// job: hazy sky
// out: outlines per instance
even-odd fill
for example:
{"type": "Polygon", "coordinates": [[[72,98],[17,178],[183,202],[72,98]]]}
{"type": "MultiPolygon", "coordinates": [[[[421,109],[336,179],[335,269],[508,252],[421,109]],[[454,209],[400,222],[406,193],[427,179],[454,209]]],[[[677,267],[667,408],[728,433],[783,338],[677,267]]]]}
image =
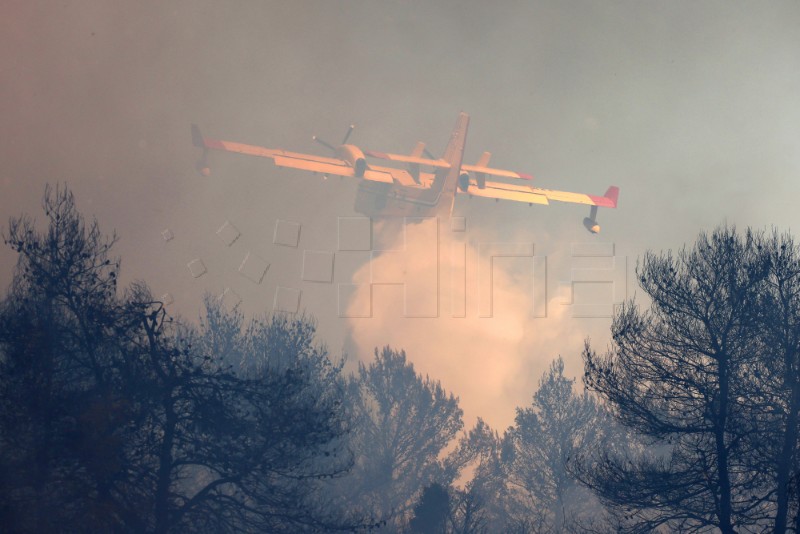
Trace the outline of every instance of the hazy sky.
{"type": "MultiPolygon", "coordinates": [[[[632,274],[637,257],[646,250],[678,247],[721,222],[795,230],[800,225],[800,5],[797,2],[439,2],[6,1],[0,21],[0,214],[3,219],[24,211],[41,218],[40,198],[46,182],[68,182],[83,213],[96,215],[103,229],[120,235],[123,281],[146,279],[156,295],[171,293],[173,311],[195,319],[204,292],[220,295],[227,287],[239,297],[246,313],[268,310],[278,301],[298,299],[300,308],[315,316],[332,352],[367,361],[375,344],[405,347],[412,361],[460,397],[470,424],[477,415],[501,429],[513,421],[513,407],[526,404],[552,357],[564,355],[570,375],[580,375],[580,350],[588,335],[601,348],[606,344],[609,318],[578,319],[561,282],[576,279],[573,268],[616,268],[618,295],[613,296],[607,285],[578,286],[573,302],[606,304],[624,292],[618,279],[628,269],[628,297],[636,293],[632,274]],[[207,136],[328,155],[310,140],[313,133],[337,143],[350,123],[358,124],[351,141],[369,149],[408,152],[419,139],[440,154],[460,110],[471,115],[465,160],[472,162],[485,150],[493,152],[492,165],[534,174],[538,186],[601,194],[609,184],[621,186],[620,209],[601,211],[599,236],[591,236],[580,225],[587,209],[572,204],[531,207],[459,198],[455,213],[466,218],[467,232],[450,232],[449,222],[440,222],[437,261],[410,248],[409,232],[425,232],[425,224],[406,228],[405,241],[400,223],[375,224],[371,249],[406,247],[406,253],[370,258],[370,251],[341,251],[339,218],[356,216],[352,181],[277,170],[270,161],[227,154],[212,154],[210,178],[194,171],[198,154],[190,144],[189,123],[199,123],[207,136]],[[372,318],[349,318],[369,296],[369,282],[383,269],[417,283],[439,273],[439,318],[404,317],[405,299],[431,298],[415,294],[413,286],[372,286],[372,318]],[[494,244],[532,245],[537,257],[498,258],[494,263],[494,318],[481,318],[481,268],[494,244]],[[451,318],[451,271],[465,272],[465,318],[451,318]],[[215,233],[228,221],[240,235],[230,246],[215,233]],[[612,258],[575,258],[588,247],[616,254],[612,258]],[[207,273],[194,278],[187,264],[199,258],[207,273]],[[544,280],[547,299],[531,297],[532,288],[544,280]],[[282,245],[299,229],[296,246],[282,245]]],[[[8,249],[0,255],[0,282],[10,281],[15,256],[8,249]]]]}

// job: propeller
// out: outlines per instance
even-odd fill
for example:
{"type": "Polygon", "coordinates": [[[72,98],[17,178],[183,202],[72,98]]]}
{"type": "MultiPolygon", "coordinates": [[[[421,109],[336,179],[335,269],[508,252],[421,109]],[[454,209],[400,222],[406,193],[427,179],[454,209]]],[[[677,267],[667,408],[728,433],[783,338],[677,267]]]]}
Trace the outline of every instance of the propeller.
{"type": "Polygon", "coordinates": [[[342,145],[347,143],[347,142],[355,127],[355,125],[354,124],[350,124],[348,129],[344,136],[344,137],[341,143],[342,145]]]}
{"type": "Polygon", "coordinates": [[[331,150],[331,151],[336,152],[336,148],[332,145],[328,143],[317,136],[315,135],[311,137],[313,138],[312,139],[317,142],[331,150]]]}
{"type": "MultiPolygon", "coordinates": [[[[338,149],[336,147],[315,135],[316,136],[312,136],[312,139],[317,142],[329,149],[335,153],[338,149]]],[[[343,145],[346,144],[355,128],[355,124],[350,124],[345,134],[341,143],[339,144],[343,145]]]]}

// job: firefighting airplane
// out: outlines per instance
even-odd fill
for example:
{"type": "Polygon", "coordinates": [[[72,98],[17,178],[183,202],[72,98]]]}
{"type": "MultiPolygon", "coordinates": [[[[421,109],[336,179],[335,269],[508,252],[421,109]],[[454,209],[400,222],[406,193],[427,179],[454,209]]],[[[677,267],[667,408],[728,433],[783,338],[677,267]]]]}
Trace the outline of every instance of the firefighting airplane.
{"type": "Polygon", "coordinates": [[[355,212],[374,217],[451,215],[457,193],[480,197],[548,205],[552,201],[591,205],[589,216],[582,221],[586,229],[595,234],[601,230],[596,217],[598,207],[616,208],[619,190],[616,186],[609,187],[604,196],[600,196],[544,189],[500,181],[487,181],[487,176],[510,180],[533,180],[531,175],[487,167],[491,153],[485,152],[475,165],[462,164],[469,120],[468,114],[462,112],[459,116],[443,156],[437,159],[426,151],[422,142],[408,155],[391,154],[361,149],[347,142],[355,126],[350,126],[339,148],[313,137],[319,142],[333,151],[337,157],[325,157],[208,138],[203,136],[196,125],[192,125],[193,144],[204,151],[198,166],[203,175],[210,175],[206,153],[211,149],[270,158],[277,167],[295,168],[325,175],[337,175],[361,179],[355,202],[355,212]],[[407,169],[379,166],[367,162],[367,157],[407,164],[407,169]]]}

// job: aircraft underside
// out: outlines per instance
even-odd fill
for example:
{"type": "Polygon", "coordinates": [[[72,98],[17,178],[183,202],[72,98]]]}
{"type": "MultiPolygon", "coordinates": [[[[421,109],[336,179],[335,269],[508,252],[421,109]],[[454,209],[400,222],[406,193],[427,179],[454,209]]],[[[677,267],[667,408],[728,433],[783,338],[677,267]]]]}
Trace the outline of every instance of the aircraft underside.
{"type": "Polygon", "coordinates": [[[362,182],[359,186],[355,199],[354,210],[359,213],[371,217],[395,217],[414,216],[421,217],[434,216],[437,212],[437,204],[429,201],[425,198],[430,190],[419,190],[399,189],[390,184],[366,182],[362,182]]]}

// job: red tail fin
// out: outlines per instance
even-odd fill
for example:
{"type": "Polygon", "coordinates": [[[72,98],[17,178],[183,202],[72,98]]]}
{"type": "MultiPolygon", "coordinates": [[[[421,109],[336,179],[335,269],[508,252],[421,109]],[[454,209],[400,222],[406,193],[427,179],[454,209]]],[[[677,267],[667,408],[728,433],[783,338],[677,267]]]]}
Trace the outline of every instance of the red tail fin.
{"type": "Polygon", "coordinates": [[[604,195],[604,197],[608,199],[613,203],[613,207],[616,208],[618,200],[619,192],[619,188],[616,186],[610,186],[604,195]]]}

